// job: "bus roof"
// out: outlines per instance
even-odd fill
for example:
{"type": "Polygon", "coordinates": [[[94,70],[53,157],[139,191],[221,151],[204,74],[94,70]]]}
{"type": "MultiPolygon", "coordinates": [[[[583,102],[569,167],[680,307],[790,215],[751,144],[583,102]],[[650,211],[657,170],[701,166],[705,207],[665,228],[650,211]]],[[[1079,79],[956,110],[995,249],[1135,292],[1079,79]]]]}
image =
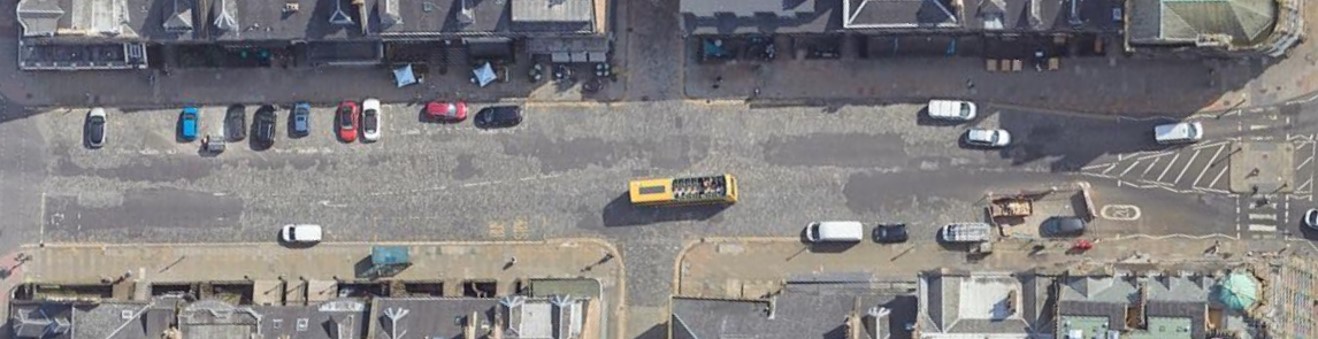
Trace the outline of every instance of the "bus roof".
{"type": "Polygon", "coordinates": [[[629,195],[632,203],[642,203],[673,200],[672,178],[657,178],[655,179],[644,179],[632,180],[629,184],[629,195]]]}

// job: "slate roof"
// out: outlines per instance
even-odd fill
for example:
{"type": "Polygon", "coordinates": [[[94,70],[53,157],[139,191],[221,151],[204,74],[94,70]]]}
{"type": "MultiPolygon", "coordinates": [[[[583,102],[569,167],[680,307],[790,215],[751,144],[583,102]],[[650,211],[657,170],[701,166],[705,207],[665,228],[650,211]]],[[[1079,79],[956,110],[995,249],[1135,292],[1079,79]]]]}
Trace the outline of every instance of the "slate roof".
{"type": "Polygon", "coordinates": [[[170,325],[174,311],[168,303],[142,302],[116,302],[82,303],[27,301],[17,301],[12,304],[11,329],[17,338],[69,339],[158,339],[170,325]]]}
{"type": "MultiPolygon", "coordinates": [[[[772,300],[720,299],[677,297],[672,298],[672,311],[670,323],[674,338],[727,338],[788,339],[811,338],[841,339],[847,338],[846,317],[854,313],[864,315],[883,306],[891,312],[883,318],[865,317],[865,326],[878,325],[879,339],[891,337],[893,328],[901,328],[903,324],[913,321],[916,306],[913,298],[874,290],[857,293],[847,290],[791,289],[789,283],[789,289],[772,300]],[[879,319],[877,324],[869,323],[873,319],[879,319]]],[[[868,327],[863,332],[867,338],[874,338],[868,327]]]]}
{"type": "Polygon", "coordinates": [[[1068,28],[1069,8],[1067,4],[1068,0],[979,0],[978,5],[966,9],[966,27],[991,31],[1038,32],[1046,32],[1061,28],[1068,28]]]}
{"type": "Polygon", "coordinates": [[[1203,38],[1219,35],[1225,39],[1221,42],[1239,46],[1252,45],[1265,39],[1271,32],[1277,18],[1278,9],[1275,1],[1269,0],[1131,0],[1129,39],[1133,44],[1193,44],[1203,38]]]}
{"type": "Polygon", "coordinates": [[[351,40],[376,35],[456,36],[502,34],[533,34],[557,35],[595,32],[598,5],[595,0],[366,0],[360,9],[347,0],[20,0],[17,12],[26,37],[56,37],[69,40],[91,38],[143,41],[233,40],[256,41],[266,40],[287,41],[351,40]],[[296,11],[285,11],[290,4],[298,7],[296,11]],[[332,22],[331,18],[347,20],[337,23],[332,22]]]}
{"type": "Polygon", "coordinates": [[[817,33],[833,31],[841,28],[841,18],[840,1],[790,0],[717,1],[703,0],[682,0],[682,24],[685,31],[691,34],[734,34],[809,33],[817,33]]]}
{"type": "Polygon", "coordinates": [[[991,272],[953,273],[927,272],[921,275],[919,286],[920,327],[927,337],[936,337],[940,334],[980,334],[1019,335],[1022,339],[1035,330],[1033,321],[1038,322],[1046,311],[1043,306],[1046,291],[1039,288],[1041,281],[1032,274],[1016,276],[1009,273],[991,272]],[[1014,301],[1007,296],[1014,295],[1014,301]]]}
{"type": "MultiPolygon", "coordinates": [[[[1058,313],[1060,317],[1103,317],[1111,330],[1123,331],[1132,330],[1127,327],[1126,316],[1130,306],[1140,301],[1140,293],[1145,293],[1144,313],[1153,327],[1152,318],[1178,318],[1189,319],[1191,338],[1205,338],[1206,316],[1210,287],[1215,282],[1209,277],[1194,275],[1194,276],[1122,277],[1104,276],[1085,277],[1081,276],[1064,278],[1058,291],[1058,313]]],[[[1062,335],[1066,328],[1058,328],[1057,335],[1062,335]]]]}
{"type": "Polygon", "coordinates": [[[579,337],[586,322],[585,305],[590,299],[574,299],[565,297],[533,298],[511,296],[502,298],[376,298],[372,301],[371,320],[377,323],[374,333],[370,333],[368,337],[389,337],[393,324],[389,314],[395,315],[399,333],[405,332],[441,338],[459,338],[464,336],[463,326],[468,322],[494,328],[497,323],[501,323],[505,336],[511,338],[529,338],[562,339],[579,337]],[[471,320],[473,314],[478,317],[471,320]]]}
{"type": "Polygon", "coordinates": [[[844,0],[845,15],[843,27],[848,29],[883,28],[955,28],[961,27],[962,23],[956,12],[951,0],[844,0]]]}

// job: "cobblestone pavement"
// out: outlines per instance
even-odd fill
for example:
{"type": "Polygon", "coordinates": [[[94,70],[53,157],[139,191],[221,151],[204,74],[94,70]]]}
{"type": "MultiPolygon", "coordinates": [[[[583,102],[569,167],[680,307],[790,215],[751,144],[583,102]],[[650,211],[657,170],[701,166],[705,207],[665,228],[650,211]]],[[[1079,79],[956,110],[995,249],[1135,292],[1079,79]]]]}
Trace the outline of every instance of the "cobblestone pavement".
{"type": "MultiPolygon", "coordinates": [[[[36,242],[272,242],[278,226],[289,223],[324,224],[332,241],[496,241],[586,237],[603,238],[617,245],[626,261],[631,337],[659,335],[674,259],[685,240],[711,236],[794,236],[806,222],[822,219],[902,220],[928,233],[943,223],[981,217],[984,194],[1093,181],[1095,208],[1109,211],[1091,225],[1097,236],[1145,234],[1199,237],[1235,233],[1234,197],[1123,186],[1083,175],[1081,169],[1097,159],[1150,147],[1146,121],[1080,117],[985,106],[982,117],[966,125],[947,125],[922,119],[920,105],[754,108],[741,104],[694,104],[661,102],[597,106],[535,104],[527,106],[525,123],[512,129],[480,130],[469,123],[435,124],[418,122],[419,106],[385,106],[382,141],[371,143],[342,143],[333,138],[332,107],[314,107],[309,136],[289,139],[284,131],[288,112],[280,110],[278,139],[273,148],[259,152],[241,142],[216,156],[199,153],[200,144],[175,139],[176,110],[110,110],[108,144],[97,151],[83,147],[81,129],[86,109],[62,109],[0,123],[14,143],[2,144],[7,190],[0,240],[12,244],[36,242]],[[738,175],[742,201],[727,208],[698,207],[651,210],[632,208],[624,195],[627,180],[637,177],[724,173],[738,175]],[[1013,133],[1017,144],[1002,150],[976,149],[957,142],[970,126],[1005,128],[1013,133]]],[[[224,107],[202,107],[201,134],[221,132],[224,107]]]]}

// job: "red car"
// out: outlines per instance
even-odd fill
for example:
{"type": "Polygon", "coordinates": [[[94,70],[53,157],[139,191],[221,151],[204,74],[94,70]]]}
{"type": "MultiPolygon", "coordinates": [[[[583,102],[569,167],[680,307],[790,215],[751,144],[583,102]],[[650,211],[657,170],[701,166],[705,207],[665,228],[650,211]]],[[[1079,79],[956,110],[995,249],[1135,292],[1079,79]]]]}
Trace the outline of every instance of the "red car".
{"type": "Polygon", "coordinates": [[[458,122],[467,118],[467,106],[465,102],[461,101],[452,102],[438,101],[431,101],[425,105],[425,113],[427,117],[434,120],[448,122],[458,122]]]}
{"type": "Polygon", "coordinates": [[[341,140],[345,142],[352,142],[356,140],[361,108],[358,104],[352,101],[344,101],[339,104],[336,114],[338,121],[338,135],[341,140]]]}

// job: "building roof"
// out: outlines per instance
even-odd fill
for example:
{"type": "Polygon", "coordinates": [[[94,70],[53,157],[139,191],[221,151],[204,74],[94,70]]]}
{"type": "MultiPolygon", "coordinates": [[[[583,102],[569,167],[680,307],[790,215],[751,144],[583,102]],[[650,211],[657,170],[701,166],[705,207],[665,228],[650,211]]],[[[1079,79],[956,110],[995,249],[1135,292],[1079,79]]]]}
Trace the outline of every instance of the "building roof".
{"type": "Polygon", "coordinates": [[[940,28],[955,28],[963,26],[951,0],[844,0],[844,28],[853,29],[880,28],[888,29],[897,28],[921,29],[940,28]]]}
{"type": "Polygon", "coordinates": [[[555,339],[578,338],[584,330],[586,316],[585,309],[588,300],[562,296],[543,298],[529,298],[521,296],[498,298],[375,298],[372,305],[372,321],[377,323],[371,336],[391,337],[392,331],[404,332],[433,337],[448,338],[464,337],[467,325],[473,325],[478,334],[484,334],[481,329],[492,331],[502,331],[507,337],[531,339],[555,339]]]}
{"type": "Polygon", "coordinates": [[[1271,32],[1276,21],[1278,10],[1276,2],[1271,0],[1132,0],[1131,4],[1129,40],[1134,44],[1216,44],[1240,46],[1252,45],[1264,40],[1271,32]]]}
{"type": "Polygon", "coordinates": [[[1208,305],[1209,291],[1214,279],[1199,275],[1170,276],[1165,275],[1141,277],[1121,276],[1064,277],[1058,292],[1058,314],[1062,323],[1057,329],[1058,336],[1077,331],[1086,335],[1108,330],[1121,331],[1131,334],[1131,338],[1204,338],[1206,329],[1205,319],[1208,305]],[[1145,300],[1142,311],[1148,320],[1143,328],[1133,329],[1127,322],[1127,313],[1131,305],[1139,303],[1141,299],[1145,300]]]}
{"type": "Polygon", "coordinates": [[[863,337],[879,339],[890,337],[893,328],[901,329],[903,324],[913,321],[916,302],[912,296],[890,293],[872,289],[865,291],[823,289],[793,289],[790,283],[787,290],[772,299],[759,300],[731,299],[713,299],[678,297],[672,299],[671,327],[675,338],[758,338],[762,339],[779,338],[787,339],[808,338],[847,338],[847,317],[854,314],[862,317],[863,337]],[[882,308],[888,313],[880,314],[882,308]]]}
{"type": "Polygon", "coordinates": [[[594,0],[365,0],[361,7],[352,6],[352,0],[281,0],[259,1],[227,0],[20,0],[18,13],[25,37],[87,38],[166,41],[207,40],[278,40],[349,40],[377,34],[384,36],[413,35],[474,35],[508,33],[543,34],[578,33],[597,33],[599,10],[605,8],[594,0]]]}
{"type": "Polygon", "coordinates": [[[88,37],[135,37],[137,34],[129,22],[139,11],[130,10],[129,0],[21,0],[17,6],[18,23],[23,27],[22,36],[27,37],[70,35],[88,37]]]}
{"type": "Polygon", "coordinates": [[[1040,282],[1033,274],[1017,276],[1010,273],[994,272],[952,273],[940,272],[927,272],[921,276],[919,285],[920,293],[920,327],[926,338],[937,338],[941,334],[974,334],[1019,335],[1022,339],[1032,332],[1032,322],[1042,318],[1043,308],[1041,302],[1047,298],[1038,298],[1038,294],[1046,292],[1037,288],[1040,282]]]}
{"type": "Polygon", "coordinates": [[[364,338],[368,321],[367,303],[363,300],[353,299],[340,299],[307,306],[252,306],[252,310],[260,315],[261,337],[269,339],[288,338],[315,339],[364,338]]]}
{"type": "Polygon", "coordinates": [[[836,30],[841,27],[841,13],[838,1],[790,0],[714,1],[702,0],[682,0],[681,5],[682,23],[686,32],[693,34],[738,34],[807,33],[818,33],[836,30]]]}
{"type": "Polygon", "coordinates": [[[173,307],[164,302],[104,302],[94,303],[44,302],[40,301],[30,302],[15,301],[12,306],[11,327],[17,338],[66,339],[149,339],[160,338],[169,327],[173,314],[173,307]]]}
{"type": "Polygon", "coordinates": [[[979,0],[978,5],[966,9],[966,27],[989,31],[1038,32],[1045,32],[1068,27],[1069,7],[1063,2],[1070,2],[1066,0],[979,0]]]}

